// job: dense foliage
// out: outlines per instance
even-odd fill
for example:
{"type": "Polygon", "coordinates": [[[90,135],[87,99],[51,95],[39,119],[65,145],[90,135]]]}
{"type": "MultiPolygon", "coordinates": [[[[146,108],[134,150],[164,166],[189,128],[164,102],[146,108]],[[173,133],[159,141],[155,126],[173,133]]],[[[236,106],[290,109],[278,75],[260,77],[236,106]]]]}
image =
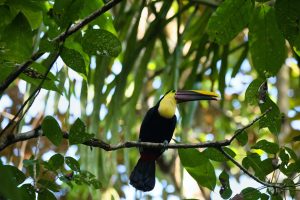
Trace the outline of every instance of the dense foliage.
{"type": "Polygon", "coordinates": [[[169,89],[198,89],[216,91],[220,94],[220,102],[205,102],[180,105],[178,115],[179,120],[172,143],[179,144],[200,144],[200,148],[182,148],[168,149],[157,162],[157,186],[153,192],[145,193],[142,197],[179,198],[267,199],[299,198],[300,174],[300,119],[300,66],[300,0],[192,0],[188,1],[116,0],[109,1],[95,0],[0,0],[0,113],[1,132],[0,137],[0,199],[75,199],[100,198],[104,199],[135,198],[134,189],[128,185],[128,176],[138,158],[138,150],[129,146],[130,142],[119,146],[112,146],[125,142],[137,140],[141,122],[145,113],[169,89]],[[193,185],[197,185],[197,190],[193,192],[193,185]],[[190,183],[191,177],[196,181],[190,183]]]}

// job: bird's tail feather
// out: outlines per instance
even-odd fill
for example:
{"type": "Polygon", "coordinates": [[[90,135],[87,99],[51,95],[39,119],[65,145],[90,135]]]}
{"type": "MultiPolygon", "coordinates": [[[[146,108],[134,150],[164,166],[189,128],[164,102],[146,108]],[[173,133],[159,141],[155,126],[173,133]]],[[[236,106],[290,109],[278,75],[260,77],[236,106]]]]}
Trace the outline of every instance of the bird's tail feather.
{"type": "Polygon", "coordinates": [[[130,184],[136,188],[136,189],[146,192],[144,191],[149,191],[153,189],[155,185],[155,160],[144,160],[140,158],[138,161],[138,162],[135,167],[130,176],[130,184]]]}

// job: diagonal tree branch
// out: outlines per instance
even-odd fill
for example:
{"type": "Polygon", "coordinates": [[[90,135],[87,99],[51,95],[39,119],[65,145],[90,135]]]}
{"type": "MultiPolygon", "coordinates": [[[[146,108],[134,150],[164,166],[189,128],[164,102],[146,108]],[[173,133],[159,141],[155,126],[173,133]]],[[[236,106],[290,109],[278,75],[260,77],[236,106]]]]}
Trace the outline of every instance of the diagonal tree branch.
{"type": "MultiPolygon", "coordinates": [[[[52,42],[61,42],[65,40],[68,37],[79,30],[83,27],[103,14],[122,1],[123,0],[112,0],[107,3],[101,8],[97,10],[85,18],[80,22],[71,27],[66,33],[64,32],[55,38],[54,38],[52,42]]],[[[26,69],[35,61],[41,57],[45,52],[37,52],[32,55],[30,59],[19,66],[18,66],[16,70],[7,77],[0,86],[0,97],[3,93],[14,80],[26,69]]]]}
{"type": "Polygon", "coordinates": [[[233,158],[227,153],[224,151],[222,147],[217,147],[218,150],[233,163],[246,174],[254,180],[261,184],[265,186],[270,187],[281,189],[282,187],[282,185],[274,183],[268,183],[261,180],[255,176],[253,175],[245,168],[233,158]]]}

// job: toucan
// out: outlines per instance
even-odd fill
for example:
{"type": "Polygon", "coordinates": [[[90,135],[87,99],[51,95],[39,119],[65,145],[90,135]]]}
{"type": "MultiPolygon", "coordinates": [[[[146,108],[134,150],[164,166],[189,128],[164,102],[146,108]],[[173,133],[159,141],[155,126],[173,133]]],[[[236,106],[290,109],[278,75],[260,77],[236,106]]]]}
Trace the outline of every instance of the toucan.
{"type": "MultiPolygon", "coordinates": [[[[217,100],[218,95],[216,93],[212,92],[197,90],[171,90],[164,95],[158,102],[156,105],[148,110],[143,120],[140,128],[139,141],[144,142],[163,143],[168,144],[172,138],[175,127],[177,122],[177,118],[175,114],[176,108],[176,104],[189,101],[204,100],[217,100]]],[[[137,189],[145,192],[150,191],[154,188],[155,184],[155,162],[158,157],[163,153],[165,148],[140,148],[140,157],[130,176],[130,184],[137,189]]]]}

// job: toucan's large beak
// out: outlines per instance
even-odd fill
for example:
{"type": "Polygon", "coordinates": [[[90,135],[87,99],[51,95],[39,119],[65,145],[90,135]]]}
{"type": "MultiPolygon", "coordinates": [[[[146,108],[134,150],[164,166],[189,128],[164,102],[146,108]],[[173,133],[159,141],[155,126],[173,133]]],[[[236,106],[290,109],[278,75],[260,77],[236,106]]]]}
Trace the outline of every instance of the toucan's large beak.
{"type": "Polygon", "coordinates": [[[213,92],[197,90],[179,90],[175,92],[175,98],[177,103],[180,103],[189,101],[206,100],[218,100],[218,94],[217,94],[213,92]]]}

